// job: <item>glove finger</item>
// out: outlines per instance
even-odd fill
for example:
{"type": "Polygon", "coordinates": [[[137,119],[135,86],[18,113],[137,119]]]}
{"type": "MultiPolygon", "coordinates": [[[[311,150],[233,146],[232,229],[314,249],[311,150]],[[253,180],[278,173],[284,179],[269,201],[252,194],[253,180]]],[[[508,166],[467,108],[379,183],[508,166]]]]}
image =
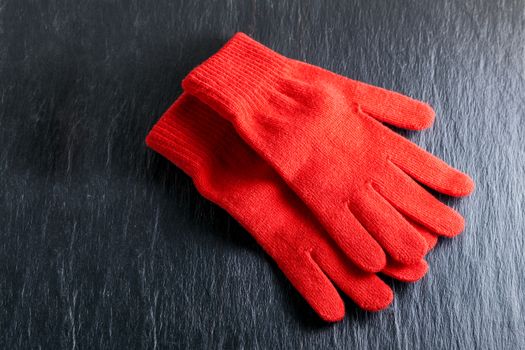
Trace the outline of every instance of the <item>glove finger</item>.
{"type": "Polygon", "coordinates": [[[361,224],[351,211],[347,203],[343,203],[344,207],[340,214],[336,215],[328,222],[330,229],[329,233],[334,240],[349,259],[358,267],[364,271],[375,273],[381,271],[384,267],[386,263],[386,257],[383,249],[380,245],[361,224]]]}
{"type": "Polygon", "coordinates": [[[371,183],[368,183],[362,192],[352,199],[351,204],[351,209],[354,214],[371,235],[394,260],[406,264],[415,264],[423,258],[427,250],[427,243],[414,227],[410,225],[396,209],[376,191],[371,183]]]}
{"type": "Polygon", "coordinates": [[[393,299],[393,293],[389,286],[384,283],[376,274],[362,271],[349,262],[339,250],[327,245],[318,245],[312,252],[312,257],[331,280],[360,307],[368,311],[378,311],[385,308],[390,305],[393,299]]]}
{"type": "MultiPolygon", "coordinates": [[[[402,264],[391,259],[388,259],[387,264],[381,272],[385,275],[403,282],[416,282],[425,276],[428,270],[428,264],[423,258],[415,264],[410,265],[402,264]]],[[[427,254],[437,244],[438,237],[425,227],[420,225],[407,217],[403,216],[417,231],[425,240],[427,244],[427,254]]]]}
{"type": "MultiPolygon", "coordinates": [[[[427,245],[427,247],[425,255],[429,252],[434,248],[438,241],[438,236],[430,231],[429,229],[423,226],[406,216],[401,213],[400,213],[407,222],[416,229],[416,230],[424,239],[427,245]]],[[[388,261],[387,264],[388,266],[388,261]]]]}
{"type": "Polygon", "coordinates": [[[427,244],[427,248],[426,253],[427,253],[433,249],[437,243],[438,240],[438,236],[430,231],[430,230],[423,226],[422,226],[409,218],[407,216],[403,215],[403,216],[418,232],[425,240],[427,244]]]}
{"type": "Polygon", "coordinates": [[[338,292],[332,283],[312,258],[308,252],[303,252],[298,255],[296,251],[286,253],[283,259],[276,259],[276,261],[283,272],[294,287],[322,319],[329,322],[335,322],[341,320],[345,314],[345,309],[344,304],[338,292]]]}
{"type": "Polygon", "coordinates": [[[375,183],[376,189],[382,195],[395,207],[401,212],[413,220],[429,229],[434,233],[441,236],[451,237],[460,233],[464,228],[464,220],[462,216],[453,209],[447,206],[438,200],[418,184],[400,169],[391,162],[388,178],[380,179],[375,183]]]}
{"type": "Polygon", "coordinates": [[[397,280],[404,282],[414,282],[419,280],[425,276],[428,270],[428,266],[427,262],[423,258],[415,264],[409,265],[401,264],[392,260],[388,260],[386,267],[382,271],[382,273],[397,280]]]}
{"type": "Polygon", "coordinates": [[[435,112],[428,104],[421,102],[404,95],[360,82],[352,81],[353,89],[350,98],[358,104],[363,112],[379,121],[387,123],[400,128],[414,130],[420,130],[425,129],[431,126],[434,120],[435,112]]]}
{"type": "Polygon", "coordinates": [[[396,152],[391,152],[390,159],[391,161],[414,179],[441,193],[452,196],[465,196],[473,192],[475,186],[473,181],[469,176],[450,166],[438,158],[409,141],[396,134],[395,141],[390,148],[396,152]]]}

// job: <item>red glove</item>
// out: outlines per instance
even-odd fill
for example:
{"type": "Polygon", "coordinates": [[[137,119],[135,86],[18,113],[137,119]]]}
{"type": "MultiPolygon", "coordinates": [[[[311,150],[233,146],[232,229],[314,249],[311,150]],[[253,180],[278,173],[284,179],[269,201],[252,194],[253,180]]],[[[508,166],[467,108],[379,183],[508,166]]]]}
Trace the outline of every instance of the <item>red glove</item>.
{"type": "Polygon", "coordinates": [[[468,176],[451,167],[381,124],[378,120],[409,129],[422,129],[431,125],[435,114],[429,106],[402,95],[345,78],[317,67],[283,57],[242,34],[236,34],[220,51],[191,72],[183,82],[184,89],[208,105],[233,124],[238,134],[261,156],[269,163],[310,209],[350,259],[359,267],[370,272],[380,271],[386,264],[385,251],[395,260],[407,264],[417,263],[424,256],[426,249],[425,240],[404,217],[408,217],[439,235],[450,237],[463,231],[464,221],[459,214],[436,199],[416,182],[417,181],[437,191],[454,196],[463,196],[472,192],[474,184],[468,176]]]}
{"type": "MultiPolygon", "coordinates": [[[[194,97],[185,94],[170,107],[146,138],[148,146],[163,155],[192,177],[196,187],[202,195],[226,210],[248,231],[274,260],[294,286],[322,318],[328,321],[335,321],[344,317],[344,304],[332,282],[364,309],[374,311],[387,307],[392,299],[392,290],[375,274],[361,271],[348,261],[335,244],[316,222],[303,204],[267,163],[257,156],[238,136],[231,125],[194,97]]],[[[427,264],[423,259],[412,266],[402,266],[390,262],[383,272],[393,277],[405,281],[414,281],[422,277],[427,271],[427,264]]],[[[435,244],[436,237],[419,227],[421,234],[428,238],[429,246],[435,244]]]]}

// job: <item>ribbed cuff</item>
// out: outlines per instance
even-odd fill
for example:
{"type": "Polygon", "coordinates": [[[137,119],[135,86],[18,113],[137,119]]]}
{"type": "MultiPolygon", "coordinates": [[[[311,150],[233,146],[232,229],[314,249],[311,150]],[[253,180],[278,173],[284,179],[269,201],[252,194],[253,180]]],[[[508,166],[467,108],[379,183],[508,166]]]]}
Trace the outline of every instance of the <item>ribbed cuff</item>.
{"type": "Polygon", "coordinates": [[[275,87],[275,82],[288,73],[289,59],[273,51],[242,33],[237,33],[214,55],[192,71],[183,81],[182,85],[185,91],[197,97],[216,110],[234,113],[262,103],[270,90],[275,87]]]}
{"type": "Polygon", "coordinates": [[[231,128],[226,120],[221,119],[215,112],[194,97],[184,93],[162,116],[146,137],[146,144],[152,149],[165,157],[190,176],[195,177],[200,172],[210,167],[213,162],[222,161],[224,155],[235,156],[227,151],[235,134],[230,132],[231,128]]]}

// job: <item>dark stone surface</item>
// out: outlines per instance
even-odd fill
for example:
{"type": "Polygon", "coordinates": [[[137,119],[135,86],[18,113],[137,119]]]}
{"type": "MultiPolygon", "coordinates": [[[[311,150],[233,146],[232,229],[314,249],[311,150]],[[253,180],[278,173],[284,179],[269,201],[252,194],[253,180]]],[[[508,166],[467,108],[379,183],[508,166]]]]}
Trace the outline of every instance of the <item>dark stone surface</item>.
{"type": "Polygon", "coordinates": [[[0,13],[0,348],[180,348],[203,349],[227,348],[492,349],[525,349],[525,215],[525,107],[525,2],[521,0],[475,1],[471,0],[439,1],[203,1],[1,0],[0,13]],[[457,239],[442,241],[428,257],[431,269],[427,277],[415,284],[391,283],[397,296],[392,308],[376,314],[361,312],[348,299],[346,320],[337,324],[322,323],[248,234],[221,210],[200,197],[185,174],[143,146],[148,129],[181,92],[180,81],[191,68],[213,53],[236,31],[243,31],[285,55],[313,63],[342,74],[430,102],[438,112],[435,127],[420,133],[402,133],[412,140],[472,176],[477,183],[477,193],[463,200],[442,199],[464,214],[469,226],[457,239]]]}

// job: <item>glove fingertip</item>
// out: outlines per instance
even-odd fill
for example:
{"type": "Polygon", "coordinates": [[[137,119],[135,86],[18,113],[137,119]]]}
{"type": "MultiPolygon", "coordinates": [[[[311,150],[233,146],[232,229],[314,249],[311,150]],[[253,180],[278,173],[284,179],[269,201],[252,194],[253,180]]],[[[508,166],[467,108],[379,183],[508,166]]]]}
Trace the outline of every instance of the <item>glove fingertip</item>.
{"type": "Polygon", "coordinates": [[[340,321],[344,318],[345,314],[345,310],[344,303],[341,301],[335,305],[330,309],[326,310],[317,310],[318,315],[325,321],[328,322],[338,322],[340,321]]]}
{"type": "Polygon", "coordinates": [[[385,309],[392,304],[394,296],[393,291],[388,287],[384,288],[378,288],[370,300],[365,304],[358,305],[363,309],[367,311],[373,312],[377,312],[385,309]]]}
{"type": "Polygon", "coordinates": [[[429,105],[423,102],[419,102],[416,111],[415,116],[413,119],[414,123],[408,126],[407,125],[407,129],[418,130],[423,130],[429,128],[433,125],[435,118],[435,112],[433,108],[429,105]]]}
{"type": "Polygon", "coordinates": [[[461,175],[462,176],[457,179],[457,184],[454,189],[454,191],[451,191],[451,195],[457,197],[462,197],[472,194],[475,189],[475,184],[473,180],[467,175],[462,173],[461,175]]]}
{"type": "Polygon", "coordinates": [[[425,276],[428,271],[428,263],[422,258],[418,263],[411,265],[401,265],[398,263],[390,263],[383,271],[384,274],[390,277],[403,282],[415,282],[419,280],[425,276]]]}
{"type": "Polygon", "coordinates": [[[454,237],[460,234],[464,230],[465,226],[465,221],[463,217],[458,213],[454,213],[457,215],[455,215],[449,219],[448,228],[444,231],[442,233],[443,236],[450,238],[454,237]]]}

